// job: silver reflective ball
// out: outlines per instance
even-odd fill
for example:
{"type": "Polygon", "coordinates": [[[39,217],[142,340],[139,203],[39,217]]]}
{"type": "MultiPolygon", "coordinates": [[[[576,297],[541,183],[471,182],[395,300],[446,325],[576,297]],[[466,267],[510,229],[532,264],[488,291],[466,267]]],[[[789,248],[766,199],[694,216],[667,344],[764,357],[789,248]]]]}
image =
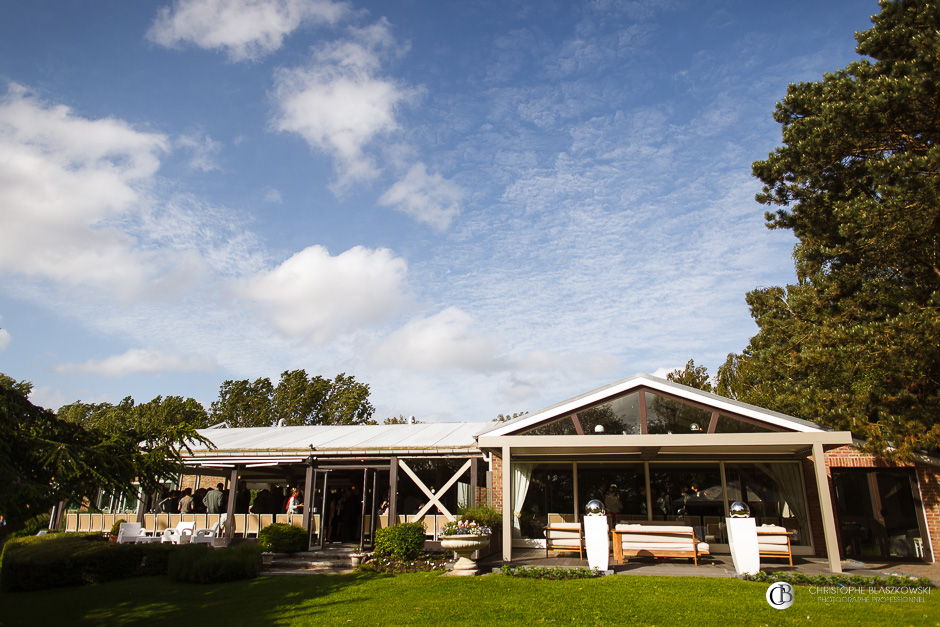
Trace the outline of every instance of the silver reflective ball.
{"type": "Polygon", "coordinates": [[[735,518],[746,518],[750,516],[750,508],[745,502],[736,501],[730,505],[730,517],[735,518]]]}
{"type": "Polygon", "coordinates": [[[604,504],[600,500],[594,499],[588,502],[585,507],[585,515],[606,515],[606,510],[604,504]]]}

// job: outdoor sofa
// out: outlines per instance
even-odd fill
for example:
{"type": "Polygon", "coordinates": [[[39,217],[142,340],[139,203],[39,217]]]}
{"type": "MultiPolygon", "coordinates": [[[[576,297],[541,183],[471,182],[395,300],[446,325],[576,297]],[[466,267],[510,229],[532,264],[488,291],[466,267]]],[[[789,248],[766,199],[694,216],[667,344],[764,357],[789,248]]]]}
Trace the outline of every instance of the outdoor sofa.
{"type": "Polygon", "coordinates": [[[759,557],[784,558],[788,559],[790,567],[793,563],[791,544],[791,537],[794,533],[780,526],[765,524],[757,527],[758,545],[759,557]]]}
{"type": "Polygon", "coordinates": [[[629,524],[617,524],[612,531],[614,561],[622,565],[628,557],[674,557],[689,558],[697,566],[699,557],[710,553],[709,545],[697,539],[692,526],[672,525],[629,524]]]}

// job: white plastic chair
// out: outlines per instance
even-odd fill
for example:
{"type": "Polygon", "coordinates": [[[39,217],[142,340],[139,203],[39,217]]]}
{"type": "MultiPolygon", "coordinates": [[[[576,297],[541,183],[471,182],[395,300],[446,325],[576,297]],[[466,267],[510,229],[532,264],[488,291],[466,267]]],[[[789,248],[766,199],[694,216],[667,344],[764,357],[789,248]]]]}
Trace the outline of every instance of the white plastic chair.
{"type": "Polygon", "coordinates": [[[179,522],[175,528],[169,528],[164,531],[162,537],[162,543],[183,544],[189,542],[193,535],[195,522],[179,522]]]}
{"type": "Polygon", "coordinates": [[[227,513],[221,514],[218,522],[210,528],[198,529],[192,535],[190,542],[195,543],[204,543],[211,544],[214,539],[220,537],[224,534],[227,520],[227,513]]]}
{"type": "Polygon", "coordinates": [[[196,544],[202,543],[211,544],[213,540],[216,536],[214,531],[211,529],[197,529],[192,536],[190,542],[196,544]]]}
{"type": "Polygon", "coordinates": [[[120,524],[117,539],[117,543],[131,543],[151,541],[153,538],[145,528],[144,530],[139,523],[129,523],[125,522],[120,524]]]}

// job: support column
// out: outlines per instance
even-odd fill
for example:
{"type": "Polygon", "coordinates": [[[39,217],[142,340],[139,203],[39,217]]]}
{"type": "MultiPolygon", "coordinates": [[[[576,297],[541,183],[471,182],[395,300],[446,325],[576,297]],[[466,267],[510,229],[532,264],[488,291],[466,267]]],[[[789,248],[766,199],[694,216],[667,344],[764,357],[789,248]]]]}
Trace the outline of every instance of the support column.
{"type": "Polygon", "coordinates": [[[502,487],[502,513],[503,517],[502,524],[503,530],[502,545],[503,560],[509,562],[512,558],[512,544],[513,540],[512,531],[513,527],[512,520],[513,513],[511,473],[511,455],[509,446],[503,446],[501,463],[502,475],[501,479],[502,487]]]}
{"type": "Polygon", "coordinates": [[[812,448],[813,452],[813,459],[823,528],[827,555],[831,573],[842,573],[841,561],[831,497],[825,463],[825,458],[822,444],[814,443],[812,448]]]}
{"type": "Polygon", "coordinates": [[[399,462],[398,457],[394,456],[390,458],[389,476],[388,517],[388,527],[397,523],[397,508],[398,496],[397,492],[398,482],[398,474],[399,462]]]}
{"type": "Polygon", "coordinates": [[[471,475],[469,484],[470,484],[469,506],[473,507],[477,504],[478,476],[478,465],[479,461],[478,458],[472,458],[471,461],[470,473],[471,475]]]}
{"type": "Polygon", "coordinates": [[[236,493],[238,489],[238,478],[239,466],[232,467],[229,483],[229,492],[226,510],[226,517],[225,534],[226,540],[230,543],[234,537],[235,527],[235,507],[236,493]]]}
{"type": "Polygon", "coordinates": [[[651,488],[650,471],[650,466],[649,462],[644,462],[644,477],[646,497],[647,518],[648,522],[653,520],[653,500],[651,488]]]}
{"type": "Polygon", "coordinates": [[[145,518],[144,518],[146,511],[146,505],[147,495],[145,491],[141,485],[139,491],[139,496],[138,507],[136,517],[136,522],[143,527],[145,518]]]}
{"type": "Polygon", "coordinates": [[[311,456],[307,461],[304,488],[304,492],[303,515],[302,514],[303,525],[307,532],[308,542],[311,534],[311,529],[312,511],[314,502],[315,482],[315,461],[311,456]]]}

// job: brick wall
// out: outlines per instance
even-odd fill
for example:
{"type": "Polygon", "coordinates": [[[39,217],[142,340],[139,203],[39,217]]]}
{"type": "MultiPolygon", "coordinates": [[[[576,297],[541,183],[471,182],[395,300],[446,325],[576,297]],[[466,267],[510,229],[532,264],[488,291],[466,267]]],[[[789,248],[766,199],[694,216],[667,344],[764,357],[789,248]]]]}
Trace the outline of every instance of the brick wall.
{"type": "Polygon", "coordinates": [[[914,468],[920,490],[928,529],[933,560],[936,561],[940,552],[940,467],[918,464],[914,468]]]}
{"type": "Polygon", "coordinates": [[[492,507],[501,510],[503,501],[502,486],[502,461],[501,456],[494,451],[492,455],[492,507]]]}

